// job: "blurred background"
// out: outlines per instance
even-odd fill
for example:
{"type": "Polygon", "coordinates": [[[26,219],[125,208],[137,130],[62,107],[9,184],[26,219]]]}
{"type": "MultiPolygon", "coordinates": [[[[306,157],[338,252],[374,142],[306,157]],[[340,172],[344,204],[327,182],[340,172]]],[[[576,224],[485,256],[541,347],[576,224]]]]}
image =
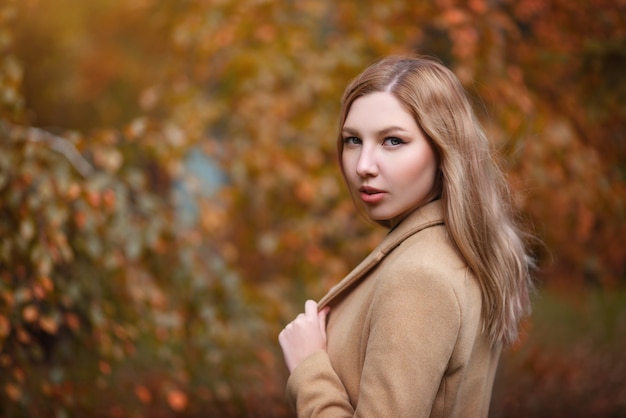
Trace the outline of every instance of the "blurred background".
{"type": "Polygon", "coordinates": [[[10,417],[291,417],[283,395],[287,375],[277,343],[277,333],[302,307],[305,298],[319,298],[373,248],[385,232],[356,215],[336,167],[335,138],[340,95],[351,78],[377,58],[392,53],[416,52],[437,56],[455,71],[466,87],[516,194],[516,206],[544,244],[534,247],[540,265],[533,315],[524,323],[521,341],[503,353],[492,400],[491,417],[626,417],[626,249],[626,0],[447,0],[423,1],[241,0],[1,0],[0,7],[0,416],[10,417]]]}

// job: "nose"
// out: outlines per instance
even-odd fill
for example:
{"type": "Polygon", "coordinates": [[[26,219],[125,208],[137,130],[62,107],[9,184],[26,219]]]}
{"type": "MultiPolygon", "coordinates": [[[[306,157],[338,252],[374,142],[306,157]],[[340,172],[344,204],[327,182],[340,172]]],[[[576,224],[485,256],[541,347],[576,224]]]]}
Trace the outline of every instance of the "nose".
{"type": "Polygon", "coordinates": [[[356,170],[357,174],[361,177],[372,177],[378,175],[378,167],[374,150],[369,147],[363,146],[361,150],[357,164],[356,170]]]}

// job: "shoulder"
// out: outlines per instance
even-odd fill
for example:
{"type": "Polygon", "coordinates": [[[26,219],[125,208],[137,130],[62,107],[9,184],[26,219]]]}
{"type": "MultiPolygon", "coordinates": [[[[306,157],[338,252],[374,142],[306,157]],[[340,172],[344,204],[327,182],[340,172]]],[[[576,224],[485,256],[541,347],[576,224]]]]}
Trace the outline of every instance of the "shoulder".
{"type": "Polygon", "coordinates": [[[466,264],[456,247],[448,236],[445,226],[437,225],[425,229],[407,238],[390,253],[383,262],[384,268],[389,270],[395,276],[409,275],[415,280],[419,280],[419,276],[426,276],[439,279],[452,285],[465,279],[468,274],[468,269],[466,264]]]}
{"type": "Polygon", "coordinates": [[[390,329],[385,336],[392,339],[395,332],[409,332],[419,336],[434,344],[434,341],[446,341],[446,347],[457,339],[464,322],[464,301],[455,282],[464,280],[466,270],[459,260],[448,263],[437,250],[448,251],[445,246],[431,239],[424,240],[426,234],[439,239],[442,232],[433,229],[445,231],[444,227],[436,226],[420,232],[410,237],[393,250],[380,264],[369,279],[374,281],[370,310],[371,327],[382,324],[390,329]]]}
{"type": "Polygon", "coordinates": [[[460,316],[467,303],[467,299],[475,298],[479,293],[477,284],[463,259],[455,246],[448,237],[445,226],[437,225],[425,229],[407,238],[384,259],[379,266],[376,273],[376,291],[379,299],[390,299],[397,303],[403,300],[407,303],[417,303],[429,305],[432,309],[453,312],[460,316]]]}

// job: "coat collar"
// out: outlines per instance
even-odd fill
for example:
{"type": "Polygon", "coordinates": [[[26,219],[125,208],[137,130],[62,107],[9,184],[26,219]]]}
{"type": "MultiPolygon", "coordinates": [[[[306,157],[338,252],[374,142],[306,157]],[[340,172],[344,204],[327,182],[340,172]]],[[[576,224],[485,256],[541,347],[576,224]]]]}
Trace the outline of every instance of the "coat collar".
{"type": "Polygon", "coordinates": [[[347,289],[357,282],[384,259],[387,254],[388,254],[405,240],[416,233],[432,226],[444,224],[442,204],[440,200],[436,200],[416,210],[390,231],[379,245],[355,268],[343,279],[328,292],[318,303],[318,310],[329,304],[347,289]]]}

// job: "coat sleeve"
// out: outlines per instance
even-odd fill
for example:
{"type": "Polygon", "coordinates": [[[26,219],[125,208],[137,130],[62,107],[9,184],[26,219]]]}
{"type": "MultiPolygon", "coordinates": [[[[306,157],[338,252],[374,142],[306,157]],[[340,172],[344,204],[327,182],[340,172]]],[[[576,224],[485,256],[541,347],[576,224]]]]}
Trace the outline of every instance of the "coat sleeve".
{"type": "MultiPolygon", "coordinates": [[[[296,368],[288,383],[288,397],[300,417],[372,417],[391,416],[399,418],[406,417],[429,417],[459,333],[461,322],[461,313],[459,301],[450,283],[433,271],[417,271],[413,268],[406,271],[397,271],[381,280],[375,292],[369,315],[369,333],[361,377],[358,402],[355,410],[349,402],[347,394],[339,378],[334,372],[326,353],[320,352],[313,355],[296,368]]],[[[434,411],[433,416],[438,416],[440,411],[434,411]]]]}
{"type": "Polygon", "coordinates": [[[326,351],[318,351],[305,359],[294,370],[287,381],[287,398],[292,407],[297,413],[298,418],[306,417],[329,418],[352,417],[354,414],[354,410],[349,401],[345,388],[333,369],[326,351]]]}

